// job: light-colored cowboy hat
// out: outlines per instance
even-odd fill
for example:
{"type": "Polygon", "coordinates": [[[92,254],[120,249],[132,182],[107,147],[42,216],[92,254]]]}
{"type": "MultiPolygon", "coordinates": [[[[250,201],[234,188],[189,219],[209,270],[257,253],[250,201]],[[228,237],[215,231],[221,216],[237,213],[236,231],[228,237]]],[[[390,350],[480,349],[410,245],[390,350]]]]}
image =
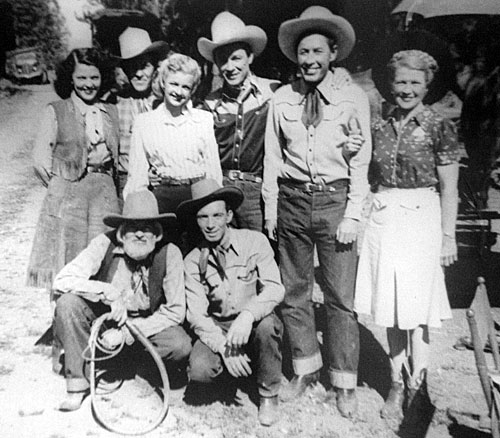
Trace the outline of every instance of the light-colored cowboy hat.
{"type": "Polygon", "coordinates": [[[293,19],[283,22],[280,26],[278,34],[278,41],[280,49],[287,58],[296,63],[297,61],[297,47],[299,38],[307,32],[316,31],[321,34],[330,35],[336,39],[337,49],[337,61],[345,59],[350,53],[354,46],[356,38],[354,30],[351,24],[341,16],[335,15],[327,8],[319,6],[311,6],[304,10],[298,18],[293,19]]]}
{"type": "Polygon", "coordinates": [[[225,201],[230,209],[235,210],[240,206],[244,198],[244,194],[239,188],[230,186],[228,187],[221,187],[214,179],[203,179],[191,185],[191,191],[192,199],[181,203],[177,209],[177,216],[183,219],[196,214],[201,208],[210,203],[219,200],[225,201]]]}
{"type": "Polygon", "coordinates": [[[218,14],[214,19],[211,26],[212,41],[204,37],[198,39],[197,45],[199,53],[210,62],[214,62],[213,51],[219,47],[236,42],[246,42],[251,48],[254,56],[259,56],[265,48],[267,43],[267,36],[263,29],[252,25],[246,25],[239,17],[229,12],[225,11],[218,14]]]}
{"type": "Polygon", "coordinates": [[[176,227],[176,215],[173,213],[168,213],[160,214],[157,201],[153,193],[148,190],[144,190],[142,191],[134,192],[128,195],[125,200],[122,214],[111,214],[104,217],[103,221],[105,225],[115,228],[118,228],[123,222],[132,221],[159,221],[165,228],[176,227]]]}
{"type": "Polygon", "coordinates": [[[151,53],[161,59],[167,55],[169,50],[169,45],[164,41],[160,41],[152,42],[148,32],[144,29],[132,27],[128,27],[119,37],[119,44],[121,57],[117,59],[124,61],[128,61],[140,56],[151,53]]]}

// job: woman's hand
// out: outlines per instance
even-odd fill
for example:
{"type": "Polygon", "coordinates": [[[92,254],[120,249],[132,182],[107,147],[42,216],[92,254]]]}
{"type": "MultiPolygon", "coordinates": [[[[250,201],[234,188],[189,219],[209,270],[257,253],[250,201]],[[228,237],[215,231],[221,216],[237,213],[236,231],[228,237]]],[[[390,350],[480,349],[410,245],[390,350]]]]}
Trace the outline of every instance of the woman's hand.
{"type": "Polygon", "coordinates": [[[441,261],[441,265],[446,267],[451,265],[458,260],[457,244],[455,238],[447,235],[443,235],[441,254],[440,261],[441,261]]]}
{"type": "Polygon", "coordinates": [[[343,144],[343,148],[342,152],[345,159],[347,160],[359,152],[365,140],[361,132],[358,120],[354,117],[351,117],[348,122],[348,126],[347,139],[343,144]]]}

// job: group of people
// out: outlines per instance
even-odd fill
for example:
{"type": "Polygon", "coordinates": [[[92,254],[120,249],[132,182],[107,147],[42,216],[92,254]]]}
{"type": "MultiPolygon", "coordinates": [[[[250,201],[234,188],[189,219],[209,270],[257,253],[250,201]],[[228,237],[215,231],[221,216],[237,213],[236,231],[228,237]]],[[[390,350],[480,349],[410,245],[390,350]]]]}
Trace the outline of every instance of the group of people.
{"type": "Polygon", "coordinates": [[[60,406],[64,411],[79,409],[89,387],[83,355],[93,320],[107,312],[110,326],[100,341],[110,348],[121,342],[127,318],[147,336],[170,366],[187,369],[189,386],[217,384],[223,376],[256,377],[260,400],[258,419],[266,427],[279,419],[279,401],[294,400],[319,380],[325,358],[330,386],[327,395],[344,417],[352,417],[357,409],[356,385],[359,354],[359,334],[356,313],[372,314],[376,323],[387,328],[393,384],[381,413],[385,417],[400,417],[424,392],[429,356],[429,327],[439,327],[442,319],[451,317],[442,268],[456,261],[455,222],[457,210],[458,148],[455,126],[422,103],[438,66],[433,56],[415,49],[395,53],[388,66],[387,79],[391,83],[393,109],[386,115],[371,121],[368,99],[346,70],[333,65],[348,56],[356,41],[351,23],[321,6],[311,6],[298,17],[280,24],[278,40],[282,53],[297,65],[297,79],[288,85],[254,75],[251,62],[265,50],[268,38],[262,29],[248,25],[230,12],[221,12],[211,24],[212,39],[198,39],[199,54],[217,66],[224,85],[207,96],[202,108],[194,108],[191,99],[201,79],[201,68],[190,56],[169,53],[165,42],[152,43],[144,30],[129,28],[120,36],[121,66],[129,80],[132,92],[114,105],[100,102],[105,80],[99,53],[94,48],[74,49],[62,65],[55,86],[63,100],[48,105],[35,146],[36,171],[48,189],[38,223],[29,266],[29,283],[53,290],[55,305],[55,336],[64,349],[67,397],[60,406]],[[322,350],[317,335],[312,302],[315,250],[321,271],[326,319],[322,350]],[[282,333],[290,346],[293,377],[282,385],[282,333]],[[359,256],[357,241],[370,184],[374,193],[359,256]]]}

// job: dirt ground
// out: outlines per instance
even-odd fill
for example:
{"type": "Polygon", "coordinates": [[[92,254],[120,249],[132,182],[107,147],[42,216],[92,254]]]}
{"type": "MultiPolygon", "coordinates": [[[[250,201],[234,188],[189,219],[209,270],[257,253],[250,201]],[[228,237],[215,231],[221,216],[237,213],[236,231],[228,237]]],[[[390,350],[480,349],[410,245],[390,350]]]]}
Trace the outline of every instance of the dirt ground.
{"type": "MultiPolygon", "coordinates": [[[[66,391],[63,378],[52,372],[51,349],[47,346],[34,346],[36,341],[50,325],[51,311],[47,292],[24,286],[26,268],[35,226],[44,191],[32,174],[30,153],[37,128],[37,117],[44,105],[56,98],[50,86],[33,86],[12,94],[8,83],[2,82],[0,86],[0,163],[0,232],[0,304],[2,311],[0,322],[0,436],[4,438],[38,437],[47,438],[100,437],[117,436],[102,428],[93,417],[89,397],[78,412],[62,413],[54,409],[66,391]]],[[[479,416],[486,411],[472,352],[455,350],[453,346],[457,338],[468,333],[463,309],[454,309],[454,319],[445,323],[442,329],[432,333],[432,362],[429,373],[429,392],[434,408],[431,414],[414,427],[406,428],[382,420],[378,414],[388,390],[389,380],[384,332],[372,325],[369,319],[360,319],[362,348],[358,390],[359,412],[353,420],[342,419],[335,406],[324,402],[325,388],[319,384],[298,400],[281,405],[282,414],[279,423],[269,428],[261,427],[256,420],[257,408],[244,384],[237,390],[235,402],[187,403],[183,387],[170,391],[170,410],[165,421],[147,437],[184,438],[280,438],[284,437],[309,438],[427,437],[434,438],[458,437],[471,438],[490,436],[478,430],[479,416]]],[[[160,401],[145,380],[132,374],[122,387],[108,393],[103,400],[108,421],[116,427],[126,428],[130,432],[138,425],[145,425],[157,416],[160,401]]],[[[465,259],[455,271],[455,275],[462,275],[468,281],[455,280],[455,285],[474,284],[476,260],[465,259]]]]}

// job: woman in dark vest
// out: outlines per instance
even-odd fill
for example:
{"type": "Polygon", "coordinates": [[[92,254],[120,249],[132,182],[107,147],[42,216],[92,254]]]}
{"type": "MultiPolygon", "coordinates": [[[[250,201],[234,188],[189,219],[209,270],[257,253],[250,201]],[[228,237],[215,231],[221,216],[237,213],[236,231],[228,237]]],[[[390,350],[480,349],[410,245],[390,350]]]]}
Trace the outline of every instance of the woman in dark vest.
{"type": "Polygon", "coordinates": [[[42,207],[34,239],[28,270],[28,285],[51,289],[53,279],[59,270],[83,250],[94,237],[107,230],[102,221],[104,216],[119,212],[118,200],[114,180],[114,176],[118,157],[119,135],[117,110],[113,105],[102,103],[100,97],[106,89],[105,85],[111,73],[100,53],[95,48],[82,48],[73,50],[59,67],[54,85],[57,94],[63,99],[49,104],[42,116],[40,127],[34,146],[34,167],[37,175],[48,189],[42,207]]]}

